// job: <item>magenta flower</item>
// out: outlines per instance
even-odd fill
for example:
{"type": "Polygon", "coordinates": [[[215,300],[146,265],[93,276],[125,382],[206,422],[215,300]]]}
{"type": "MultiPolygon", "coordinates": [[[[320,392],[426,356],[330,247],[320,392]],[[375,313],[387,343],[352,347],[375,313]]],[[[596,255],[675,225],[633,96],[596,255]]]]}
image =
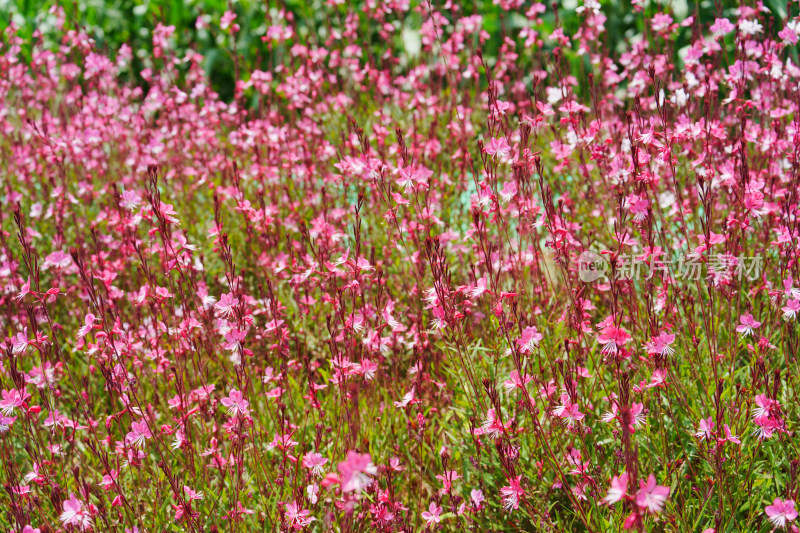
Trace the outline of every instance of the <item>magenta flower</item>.
{"type": "Polygon", "coordinates": [[[239,299],[229,292],[221,296],[218,302],[214,306],[218,316],[225,318],[230,318],[235,308],[239,303],[239,299]]]}
{"type": "Polygon", "coordinates": [[[455,471],[446,471],[442,474],[436,475],[436,478],[440,480],[444,486],[439,490],[439,494],[442,495],[450,492],[452,487],[452,483],[458,479],[462,477],[455,471]]]}
{"type": "Polygon", "coordinates": [[[19,293],[15,296],[16,300],[20,301],[24,299],[26,295],[30,293],[30,276],[28,276],[27,280],[22,286],[19,293]]]}
{"type": "Polygon", "coordinates": [[[310,511],[304,509],[296,502],[291,502],[285,505],[285,519],[293,529],[300,530],[311,524],[316,518],[310,516],[310,511]]]}
{"type": "Polygon", "coordinates": [[[338,464],[343,492],[350,492],[354,491],[359,492],[370,485],[373,482],[371,476],[376,475],[378,471],[376,466],[372,462],[369,454],[360,454],[354,451],[348,451],[346,460],[338,464]]]}
{"type": "Polygon", "coordinates": [[[736,444],[742,444],[738,436],[732,434],[732,432],[728,424],[723,424],[723,428],[725,436],[718,439],[719,444],[720,443],[730,442],[736,444]]]}
{"type": "Polygon", "coordinates": [[[585,415],[580,411],[577,403],[572,401],[568,393],[561,393],[561,404],[552,410],[553,415],[562,419],[566,422],[567,426],[571,427],[579,423],[584,419],[585,415]]]}
{"type": "MultiPolygon", "coordinates": [[[[578,0],[575,6],[538,0],[314,2],[311,10],[290,9],[292,2],[211,2],[190,26],[152,21],[151,32],[114,48],[119,35],[98,42],[66,2],[50,2],[38,17],[11,16],[0,37],[0,445],[11,517],[2,528],[33,533],[35,519],[43,531],[199,530],[231,520],[229,530],[521,529],[540,518],[554,531],[715,529],[750,518],[754,495],[745,490],[715,492],[680,474],[687,437],[697,450],[693,478],[734,479],[754,458],[753,486],[785,481],[778,473],[793,471],[800,319],[800,41],[798,2],[722,2],[723,9],[578,0]],[[596,250],[608,271],[595,280],[579,274],[587,250],[596,250]],[[726,512],[720,527],[711,514],[720,496],[726,512]]],[[[794,482],[758,518],[769,529],[797,532],[794,482]]]]}
{"type": "Polygon", "coordinates": [[[229,394],[228,397],[222,398],[220,402],[223,406],[228,408],[228,416],[234,417],[240,414],[246,416],[248,412],[249,401],[245,400],[242,393],[236,389],[232,389],[229,394]]]}
{"type": "Polygon", "coordinates": [[[521,486],[520,479],[521,481],[521,476],[517,476],[508,480],[509,485],[501,488],[501,494],[503,498],[503,505],[506,510],[515,510],[519,508],[520,501],[525,495],[525,491],[521,486]]]}
{"type": "Polygon", "coordinates": [[[16,409],[24,407],[26,400],[31,396],[24,389],[21,391],[15,389],[3,390],[0,393],[2,396],[2,400],[0,400],[0,412],[7,416],[11,414],[16,409]]]}
{"type": "Polygon", "coordinates": [[[769,504],[765,509],[765,513],[772,524],[775,527],[785,528],[787,523],[796,519],[799,513],[795,510],[795,502],[792,500],[782,500],[776,497],[771,506],[769,504]]]}
{"type": "Polygon", "coordinates": [[[661,332],[658,336],[652,338],[651,342],[647,343],[646,347],[649,354],[654,355],[669,356],[674,355],[675,351],[671,345],[675,340],[675,334],[669,334],[665,332],[661,332]]]}
{"type": "Polygon", "coordinates": [[[754,330],[761,326],[761,322],[756,321],[751,313],[746,313],[740,316],[740,324],[736,327],[736,331],[740,333],[744,336],[749,336],[753,334],[754,330]]]}
{"type": "Polygon", "coordinates": [[[603,501],[608,505],[612,505],[621,500],[627,492],[628,482],[628,473],[624,473],[619,476],[614,476],[611,481],[611,485],[606,496],[603,501]]]}
{"type": "Polygon", "coordinates": [[[0,414],[0,434],[8,432],[15,421],[16,421],[17,417],[8,417],[0,414]]]}
{"type": "Polygon", "coordinates": [[[733,31],[735,27],[728,19],[722,18],[717,18],[713,24],[711,25],[710,29],[714,34],[716,36],[723,36],[733,31]]]}
{"type": "Polygon", "coordinates": [[[126,436],[126,443],[133,446],[140,447],[144,445],[147,439],[151,438],[152,434],[145,420],[139,421],[141,422],[133,421],[131,427],[131,431],[126,436]]]}
{"type": "Polygon", "coordinates": [[[516,340],[516,344],[520,348],[520,352],[524,354],[531,354],[543,338],[543,334],[539,333],[535,326],[529,326],[524,329],[520,338],[516,340]]]}
{"type": "MultiPolygon", "coordinates": [[[[285,434],[279,434],[276,432],[272,441],[266,445],[267,449],[272,450],[276,449],[281,451],[286,452],[297,446],[299,443],[292,439],[292,434],[289,433],[285,434]]],[[[296,461],[295,457],[288,456],[291,460],[296,461]]]]}
{"type": "Polygon", "coordinates": [[[410,391],[405,394],[401,400],[394,402],[394,405],[399,408],[403,408],[409,405],[416,404],[421,402],[421,400],[415,397],[415,387],[412,387],[410,391]]]}
{"type": "Polygon", "coordinates": [[[501,137],[499,138],[492,138],[484,147],[484,152],[492,157],[497,158],[503,161],[507,159],[510,153],[511,149],[505,137],[501,137]]]}
{"type": "Polygon", "coordinates": [[[635,502],[640,508],[645,509],[652,513],[656,513],[660,512],[670,493],[670,488],[663,486],[657,485],[654,474],[650,474],[646,483],[640,480],[640,488],[637,492],[635,502]]]}
{"type": "Polygon", "coordinates": [[[783,313],[783,318],[786,320],[794,320],[800,311],[800,300],[794,299],[790,299],[787,303],[782,309],[783,313]]]}
{"type": "Polygon", "coordinates": [[[422,518],[425,520],[427,527],[433,528],[436,524],[440,523],[441,519],[442,507],[437,506],[435,502],[430,502],[429,510],[421,513],[422,518]]]}
{"type": "Polygon", "coordinates": [[[522,378],[517,370],[513,370],[510,374],[510,379],[505,381],[503,384],[505,389],[509,392],[517,388],[521,390],[533,379],[532,376],[526,374],[522,378]]]}
{"type": "Polygon", "coordinates": [[[87,313],[84,320],[84,325],[78,330],[77,338],[81,339],[91,332],[94,327],[94,323],[97,317],[91,313],[87,313]]]}
{"type": "Polygon", "coordinates": [[[14,355],[19,355],[25,353],[29,345],[34,345],[34,341],[30,340],[27,336],[27,328],[25,328],[23,332],[19,332],[11,338],[12,351],[14,355]]]}
{"type": "Polygon", "coordinates": [[[112,469],[109,473],[104,475],[102,481],[98,484],[105,490],[110,490],[114,488],[119,474],[118,470],[112,469]]]}
{"type": "Polygon", "coordinates": [[[322,476],[324,473],[324,467],[328,460],[329,459],[324,458],[321,454],[312,452],[307,454],[303,458],[302,465],[306,468],[312,471],[313,475],[322,476]]]}
{"type": "Polygon", "coordinates": [[[486,417],[481,427],[480,428],[476,428],[473,434],[476,436],[485,435],[483,434],[489,435],[491,439],[495,440],[505,433],[510,425],[510,421],[505,423],[498,417],[494,408],[488,408],[486,417]]]}
{"type": "Polygon", "coordinates": [[[63,504],[63,511],[60,517],[61,522],[66,526],[73,526],[82,530],[90,529],[92,525],[92,519],[89,510],[85,507],[83,502],[77,498],[74,494],[71,494],[69,499],[65,500],[63,504]]]}
{"type": "Polygon", "coordinates": [[[480,489],[472,489],[470,493],[470,498],[475,510],[479,510],[482,508],[482,504],[485,500],[483,493],[480,489]]]}
{"type": "Polygon", "coordinates": [[[715,436],[714,428],[715,424],[710,416],[706,419],[701,419],[699,423],[699,429],[694,435],[702,440],[710,440],[715,436]]]}
{"type": "Polygon", "coordinates": [[[623,347],[632,338],[629,334],[621,328],[616,327],[612,324],[603,328],[597,338],[599,343],[602,345],[602,353],[614,355],[618,353],[619,349],[623,347]]]}
{"type": "Polygon", "coordinates": [[[200,500],[204,500],[204,494],[201,492],[197,492],[185,485],[184,485],[183,489],[187,499],[190,501],[200,500]]]}

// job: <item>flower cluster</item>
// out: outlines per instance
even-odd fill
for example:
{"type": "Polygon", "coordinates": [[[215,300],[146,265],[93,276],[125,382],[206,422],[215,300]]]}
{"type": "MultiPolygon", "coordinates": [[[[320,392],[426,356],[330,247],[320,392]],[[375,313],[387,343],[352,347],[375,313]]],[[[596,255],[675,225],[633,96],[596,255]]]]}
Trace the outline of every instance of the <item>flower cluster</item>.
{"type": "Polygon", "coordinates": [[[198,32],[228,48],[229,57],[202,57],[195,49],[174,46],[179,29],[159,23],[152,35],[152,53],[127,47],[111,53],[56,3],[32,36],[8,23],[0,40],[0,443],[2,531],[208,531],[225,530],[406,532],[428,530],[655,531],[796,531],[800,468],[797,452],[800,243],[800,73],[796,48],[800,27],[797,3],[688,6],[632,1],[625,16],[636,34],[614,35],[607,3],[585,0],[573,8],[531,1],[451,2],[312,0],[303,15],[271,4],[256,26],[235,7],[197,19],[198,32]],[[685,257],[700,273],[689,277],[658,266],[671,257],[685,257]],[[589,284],[580,275],[587,256],[607,270],[589,284]],[[235,73],[228,87],[215,70],[215,61],[232,61],[235,73]],[[759,268],[739,275],[744,258],[759,258],[759,268]],[[635,259],[649,275],[624,275],[635,259]],[[261,50],[256,58],[246,52],[254,38],[261,50]]]}

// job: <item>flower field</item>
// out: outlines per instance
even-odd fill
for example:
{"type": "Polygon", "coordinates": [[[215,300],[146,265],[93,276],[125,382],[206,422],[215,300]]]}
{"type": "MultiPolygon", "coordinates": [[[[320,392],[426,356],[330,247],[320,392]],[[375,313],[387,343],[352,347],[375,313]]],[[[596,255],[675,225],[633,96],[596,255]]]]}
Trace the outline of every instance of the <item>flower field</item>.
{"type": "Polygon", "coordinates": [[[297,3],[226,4],[195,15],[190,27],[141,11],[153,24],[115,46],[115,35],[89,28],[70,6],[45,7],[31,19],[9,17],[0,41],[0,530],[18,533],[95,532],[334,531],[750,532],[799,531],[800,448],[797,436],[800,327],[800,5],[793,3],[608,4],[589,0],[573,3],[334,0],[297,3]]]}

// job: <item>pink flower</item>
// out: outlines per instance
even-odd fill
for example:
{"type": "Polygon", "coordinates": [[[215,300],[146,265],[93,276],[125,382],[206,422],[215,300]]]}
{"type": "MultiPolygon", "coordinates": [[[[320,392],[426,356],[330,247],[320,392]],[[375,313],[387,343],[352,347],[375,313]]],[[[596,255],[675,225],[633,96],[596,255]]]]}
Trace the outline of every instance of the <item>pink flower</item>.
{"type": "Polygon", "coordinates": [[[800,300],[800,288],[793,288],[793,278],[790,273],[787,278],[788,279],[783,280],[784,289],[784,293],[787,299],[791,299],[800,300]]]}
{"type": "Polygon", "coordinates": [[[752,411],[754,419],[766,416],[769,416],[773,408],[779,408],[781,404],[769,398],[764,394],[756,395],[754,400],[756,407],[752,411]]]}
{"type": "Polygon", "coordinates": [[[371,461],[370,454],[360,454],[352,450],[348,452],[346,461],[338,463],[338,469],[341,476],[342,492],[349,492],[354,491],[359,492],[371,484],[373,479],[370,476],[376,475],[378,471],[371,461]]]}
{"type": "Polygon", "coordinates": [[[30,289],[30,276],[28,276],[27,280],[22,286],[20,291],[15,297],[16,300],[21,301],[25,296],[31,292],[30,289]]]}
{"type": "Polygon", "coordinates": [[[509,484],[510,485],[502,487],[500,492],[503,497],[503,505],[506,510],[515,510],[519,508],[519,504],[521,500],[525,495],[525,491],[520,485],[521,476],[517,476],[508,480],[509,484]]]}
{"type": "Polygon", "coordinates": [[[701,419],[699,423],[699,429],[694,435],[702,440],[711,440],[714,435],[714,428],[715,424],[710,416],[706,419],[701,419]]]}
{"type": "Polygon", "coordinates": [[[296,502],[292,502],[285,505],[285,516],[286,520],[293,529],[300,530],[309,525],[316,519],[314,517],[310,517],[310,511],[302,509],[302,507],[296,502]]]}
{"type": "Polygon", "coordinates": [[[504,382],[504,386],[506,390],[510,392],[515,388],[523,389],[533,378],[529,375],[525,374],[524,377],[520,377],[520,373],[515,370],[510,373],[510,379],[504,382]]]}
{"type": "Polygon", "coordinates": [[[232,293],[223,294],[215,305],[215,309],[218,316],[225,318],[230,318],[234,312],[234,308],[239,304],[239,299],[234,297],[232,293]]]}
{"type": "Polygon", "coordinates": [[[626,495],[628,484],[628,473],[624,473],[619,476],[615,476],[612,478],[611,485],[606,496],[603,500],[605,504],[612,505],[621,500],[626,495]]]}
{"type": "Polygon", "coordinates": [[[69,266],[73,263],[71,256],[67,253],[59,250],[48,255],[42,265],[42,270],[47,270],[51,267],[55,267],[58,269],[62,269],[69,266]]]}
{"type": "Polygon", "coordinates": [[[63,511],[60,517],[60,521],[66,526],[74,526],[80,529],[89,529],[92,525],[91,520],[92,520],[88,509],[84,508],[84,504],[72,493],[69,499],[64,501],[63,506],[63,511]]]}
{"type": "MultiPolygon", "coordinates": [[[[277,449],[284,452],[288,451],[300,444],[292,439],[292,434],[284,434],[280,435],[276,432],[272,441],[266,445],[267,449],[272,450],[277,449]]],[[[290,460],[296,462],[296,458],[289,455],[290,460]]]]}
{"type": "Polygon", "coordinates": [[[96,319],[95,315],[88,313],[85,317],[84,321],[84,325],[78,330],[77,338],[80,339],[84,337],[89,333],[90,333],[94,326],[94,323],[96,319]]]}
{"type": "Polygon", "coordinates": [[[609,354],[614,354],[618,353],[619,349],[625,345],[631,338],[631,336],[621,328],[616,327],[612,324],[603,328],[598,336],[598,342],[603,344],[602,353],[609,354]]]}
{"type": "Polygon", "coordinates": [[[475,429],[474,434],[476,436],[487,434],[494,440],[500,437],[504,433],[510,425],[510,421],[504,424],[497,416],[495,408],[489,408],[487,411],[487,415],[481,427],[475,429]]]}
{"type": "Polygon", "coordinates": [[[660,32],[668,30],[673,20],[671,16],[667,14],[663,13],[658,13],[653,16],[651,22],[651,26],[654,32],[660,32]]]}
{"type": "Polygon", "coordinates": [[[379,367],[377,364],[366,358],[363,358],[360,364],[359,372],[363,375],[366,380],[374,379],[375,374],[379,367]]]}
{"type": "Polygon", "coordinates": [[[444,474],[437,475],[436,478],[440,480],[443,484],[443,488],[439,490],[439,494],[442,495],[450,492],[451,490],[453,481],[462,478],[456,471],[445,471],[444,474]]]}
{"type": "Polygon", "coordinates": [[[270,333],[274,331],[277,331],[282,326],[284,322],[283,320],[279,320],[273,319],[265,324],[265,332],[270,333]]]}
{"type": "Polygon", "coordinates": [[[710,29],[714,34],[716,36],[723,36],[733,31],[735,27],[728,19],[722,18],[717,18],[714,23],[711,25],[710,29]]]}
{"type": "Polygon", "coordinates": [[[244,515],[250,515],[254,514],[254,511],[243,506],[241,501],[237,501],[236,507],[230,511],[225,514],[224,519],[236,520],[240,519],[244,515]]]}
{"type": "Polygon", "coordinates": [[[783,313],[783,318],[786,320],[794,320],[798,313],[800,313],[800,300],[792,299],[787,302],[787,305],[782,308],[783,313]]]}
{"type": "Polygon", "coordinates": [[[798,32],[800,32],[800,25],[795,21],[790,21],[782,30],[778,32],[778,36],[783,40],[784,44],[793,46],[798,44],[798,32]]]}
{"type": "Polygon", "coordinates": [[[770,439],[776,432],[779,433],[785,430],[783,420],[776,418],[764,416],[765,417],[758,417],[753,421],[756,427],[755,433],[759,439],[770,439]]]}
{"type": "Polygon", "coordinates": [[[753,422],[756,427],[755,433],[759,439],[766,439],[770,438],[777,432],[779,433],[785,431],[785,422],[782,415],[782,411],[780,402],[773,400],[763,394],[755,396],[755,401],[756,407],[752,409],[753,422]]]}
{"type": "Polygon", "coordinates": [[[177,214],[172,204],[162,203],[159,206],[159,212],[162,217],[168,222],[179,226],[180,222],[177,217],[177,214]]]}
{"type": "Polygon", "coordinates": [[[480,489],[472,489],[470,494],[470,498],[474,506],[475,510],[480,510],[485,499],[484,495],[480,489]]]}
{"type": "Polygon", "coordinates": [[[647,483],[640,481],[640,488],[636,495],[636,503],[640,508],[649,510],[649,512],[654,513],[660,512],[665,502],[669,495],[670,491],[668,487],[657,485],[654,474],[650,474],[647,483]]]}
{"type": "Polygon", "coordinates": [[[7,416],[11,414],[15,409],[24,407],[26,400],[31,396],[23,389],[21,392],[16,389],[9,390],[2,390],[1,394],[2,396],[2,400],[0,400],[0,412],[7,416]]]}
{"type": "Polygon", "coordinates": [[[310,470],[314,475],[321,476],[324,472],[324,466],[328,461],[328,459],[323,457],[320,453],[308,453],[303,458],[302,465],[306,468],[310,470]]]}
{"type": "Polygon", "coordinates": [[[102,481],[98,484],[105,490],[111,490],[115,486],[118,476],[119,472],[113,468],[109,473],[104,475],[102,481]]]}
{"type": "Polygon", "coordinates": [[[420,403],[422,400],[415,398],[415,387],[412,387],[410,391],[404,395],[402,399],[394,402],[394,405],[399,408],[403,408],[409,405],[420,403]]]}
{"type": "Polygon", "coordinates": [[[742,444],[738,436],[732,434],[731,430],[728,424],[723,424],[723,428],[725,436],[726,437],[718,439],[719,443],[731,442],[737,444],[742,444]]]}
{"type": "Polygon", "coordinates": [[[25,352],[29,345],[33,345],[36,343],[27,337],[27,328],[24,328],[23,332],[19,332],[11,338],[12,351],[14,355],[19,355],[25,352]]]}
{"type": "Polygon", "coordinates": [[[749,336],[753,334],[754,330],[761,326],[761,322],[756,321],[751,313],[746,313],[740,316],[740,325],[736,327],[736,331],[740,333],[744,336],[749,336]]]}
{"type": "Polygon", "coordinates": [[[437,330],[443,329],[447,327],[447,319],[445,311],[443,307],[439,305],[433,307],[432,312],[434,318],[431,322],[431,332],[435,332],[437,330]]]}
{"type": "MultiPolygon", "coordinates": [[[[629,410],[630,417],[629,426],[630,431],[634,434],[636,428],[646,423],[646,417],[644,413],[644,405],[641,403],[633,403],[629,410]]],[[[619,412],[620,410],[616,400],[612,400],[613,402],[610,411],[606,412],[601,419],[603,422],[610,422],[615,419],[622,423],[624,422],[619,412]]]]}
{"type": "Polygon", "coordinates": [[[16,421],[17,417],[7,417],[0,414],[0,434],[7,432],[11,428],[12,424],[16,421]]]}
{"type": "Polygon", "coordinates": [[[646,385],[646,388],[655,388],[653,387],[662,388],[666,388],[667,383],[666,380],[666,371],[663,369],[656,369],[651,377],[650,383],[646,385]]]}
{"type": "Polygon", "coordinates": [[[512,105],[511,103],[498,100],[494,103],[496,103],[496,107],[497,111],[500,115],[505,115],[507,111],[511,109],[512,105]]]}
{"type": "Polygon", "coordinates": [[[265,393],[265,397],[272,399],[280,398],[285,390],[279,387],[274,387],[276,388],[271,389],[265,393]]]}
{"type": "Polygon", "coordinates": [[[249,402],[243,398],[243,394],[237,389],[232,389],[230,392],[228,397],[223,398],[220,402],[222,405],[228,408],[228,415],[232,417],[236,416],[240,414],[247,415],[248,411],[249,402]]]}
{"type": "Polygon", "coordinates": [[[126,443],[136,447],[143,446],[147,439],[151,438],[152,434],[145,420],[140,421],[142,422],[133,421],[131,426],[132,428],[130,432],[126,436],[126,443]]]}
{"type": "Polygon", "coordinates": [[[440,523],[441,519],[442,507],[437,506],[435,502],[430,502],[429,510],[421,513],[422,518],[426,521],[426,526],[433,528],[432,527],[436,524],[440,523]]]}
{"type": "Polygon", "coordinates": [[[784,501],[779,498],[775,498],[772,505],[767,506],[765,509],[765,513],[774,527],[785,528],[787,521],[793,521],[798,516],[798,512],[795,509],[795,502],[792,500],[788,500],[784,501]]]}
{"type": "Polygon", "coordinates": [[[202,500],[204,499],[204,494],[201,492],[197,492],[185,485],[183,487],[186,497],[189,501],[202,500]]]}
{"type": "Polygon", "coordinates": [[[516,344],[520,348],[520,352],[524,354],[530,354],[538,346],[540,341],[543,339],[543,335],[539,332],[535,326],[529,326],[524,329],[520,338],[516,340],[516,344]]]}
{"type": "Polygon", "coordinates": [[[490,292],[487,287],[487,279],[485,276],[478,279],[475,286],[467,289],[466,293],[470,298],[474,299],[479,297],[486,292],[490,292]]]}
{"type": "Polygon", "coordinates": [[[553,414],[554,415],[565,420],[569,428],[580,422],[584,419],[585,415],[579,411],[578,404],[572,402],[569,394],[563,393],[561,396],[561,404],[552,410],[553,414]]]}
{"type": "Polygon", "coordinates": [[[671,346],[675,339],[675,335],[662,332],[657,336],[652,338],[651,342],[646,344],[646,348],[649,354],[654,355],[669,356],[674,355],[675,351],[671,346]]]}
{"type": "Polygon", "coordinates": [[[511,149],[505,137],[493,138],[484,146],[484,152],[492,157],[497,158],[503,161],[507,159],[510,153],[511,149]]]}
{"type": "Polygon", "coordinates": [[[120,206],[125,209],[133,211],[138,207],[141,202],[141,199],[138,193],[134,190],[131,189],[127,189],[121,193],[120,198],[120,206]]]}

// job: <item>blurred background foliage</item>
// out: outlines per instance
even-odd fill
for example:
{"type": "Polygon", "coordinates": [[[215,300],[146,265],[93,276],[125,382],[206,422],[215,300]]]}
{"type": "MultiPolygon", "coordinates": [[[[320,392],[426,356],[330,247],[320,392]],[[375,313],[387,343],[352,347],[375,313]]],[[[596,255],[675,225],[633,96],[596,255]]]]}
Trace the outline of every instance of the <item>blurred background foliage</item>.
{"type": "MultiPolygon", "coordinates": [[[[387,47],[399,50],[408,47],[427,14],[427,1],[410,0],[410,9],[403,19],[395,21],[394,42],[385,42],[378,34],[377,24],[368,17],[364,2],[345,2],[338,5],[328,0],[235,1],[223,0],[0,0],[0,31],[13,22],[26,43],[22,52],[27,59],[40,38],[46,46],[53,29],[52,17],[47,13],[58,4],[65,10],[71,29],[80,26],[95,39],[98,49],[113,57],[124,43],[135,52],[129,75],[139,84],[146,85],[139,74],[143,68],[152,66],[153,32],[158,23],[176,27],[175,38],[179,58],[183,49],[193,49],[205,57],[204,67],[214,87],[225,100],[233,97],[236,74],[234,55],[250,70],[270,70],[278,55],[286,53],[285,43],[268,44],[262,41],[270,26],[290,24],[295,27],[298,36],[289,43],[323,42],[329,25],[342,27],[347,13],[359,13],[359,42],[346,44],[369,45],[373,50],[372,57],[379,57],[387,47]],[[234,39],[220,28],[220,18],[228,10],[235,12],[241,29],[234,39]]],[[[677,23],[692,15],[705,28],[721,15],[736,21],[735,9],[740,5],[737,0],[674,0],[666,2],[645,1],[644,17],[635,11],[630,2],[601,0],[601,8],[607,17],[604,47],[613,54],[621,52],[626,39],[634,39],[646,32],[643,21],[660,12],[670,13],[677,23]]],[[[506,13],[497,0],[456,0],[461,8],[461,15],[481,14],[484,29],[491,37],[482,50],[489,59],[496,54],[506,32],[530,24],[524,15],[532,0],[526,0],[518,12],[506,13]]],[[[545,0],[548,8],[543,17],[543,34],[548,35],[558,24],[569,35],[578,30],[580,22],[576,9],[583,0],[566,0],[558,2],[558,22],[552,6],[545,0]]],[[[778,0],[762,0],[775,19],[785,19],[788,9],[797,12],[797,2],[778,0]]],[[[675,60],[679,62],[678,51],[690,44],[693,28],[681,27],[675,43],[675,60]]],[[[574,68],[586,58],[570,57],[574,68]]],[[[434,8],[443,6],[444,0],[432,0],[434,8]]]]}

